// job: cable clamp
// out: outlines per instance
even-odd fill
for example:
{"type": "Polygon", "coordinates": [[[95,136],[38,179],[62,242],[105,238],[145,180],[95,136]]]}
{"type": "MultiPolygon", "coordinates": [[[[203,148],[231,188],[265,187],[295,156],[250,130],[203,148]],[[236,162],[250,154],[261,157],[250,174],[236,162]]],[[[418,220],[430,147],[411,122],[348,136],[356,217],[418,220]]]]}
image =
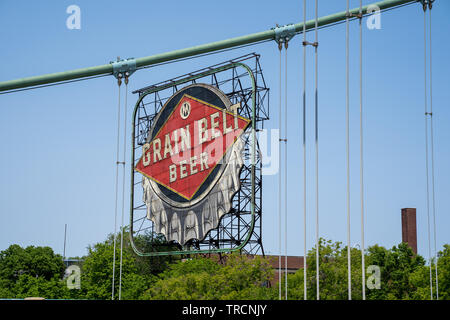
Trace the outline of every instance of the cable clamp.
{"type": "Polygon", "coordinates": [[[431,112],[425,112],[425,116],[429,116],[427,115],[431,116],[434,114],[431,112]]]}
{"type": "Polygon", "coordinates": [[[113,76],[120,82],[122,77],[124,77],[126,82],[128,82],[128,77],[133,73],[136,71],[136,59],[132,58],[125,59],[121,59],[118,56],[117,61],[111,61],[110,64],[112,64],[113,68],[113,76]]]}
{"type": "Polygon", "coordinates": [[[277,23],[276,28],[272,28],[275,32],[275,40],[278,44],[280,51],[282,46],[284,42],[286,49],[289,41],[294,37],[296,33],[295,29],[295,25],[291,23],[280,27],[277,23]]]}
{"type": "Polygon", "coordinates": [[[287,139],[279,139],[280,142],[287,142],[287,139]]]}
{"type": "Polygon", "coordinates": [[[354,13],[347,12],[346,15],[347,18],[351,18],[354,17],[360,19],[364,18],[363,17],[363,14],[361,13],[354,14],[354,13]]]}
{"type": "Polygon", "coordinates": [[[317,42],[312,42],[304,41],[302,42],[303,46],[305,46],[310,45],[314,47],[318,47],[319,43],[317,42]]]}

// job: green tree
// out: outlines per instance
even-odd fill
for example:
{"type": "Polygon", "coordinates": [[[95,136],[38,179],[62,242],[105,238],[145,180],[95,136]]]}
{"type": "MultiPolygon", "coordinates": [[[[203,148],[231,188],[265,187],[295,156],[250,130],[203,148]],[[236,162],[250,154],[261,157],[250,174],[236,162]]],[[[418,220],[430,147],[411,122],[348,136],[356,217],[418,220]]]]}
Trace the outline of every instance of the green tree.
{"type": "MultiPolygon", "coordinates": [[[[114,254],[114,238],[111,234],[106,241],[88,247],[88,253],[84,260],[81,276],[81,294],[87,299],[111,299],[112,289],[113,262],[114,254]]],[[[131,249],[128,241],[125,241],[129,233],[124,232],[124,241],[122,255],[122,283],[121,294],[123,299],[137,299],[150,285],[152,278],[150,274],[142,274],[138,273],[138,268],[134,254],[131,249]]],[[[119,293],[120,269],[120,233],[116,243],[116,259],[114,283],[115,299],[118,299],[119,293]]]]}
{"type": "Polygon", "coordinates": [[[22,274],[18,279],[15,285],[13,290],[14,294],[14,298],[38,297],[42,297],[46,299],[59,299],[64,298],[68,294],[67,290],[65,283],[62,279],[57,276],[53,278],[47,280],[42,277],[34,277],[27,274],[22,274]]]}
{"type": "MultiPolygon", "coordinates": [[[[320,238],[319,241],[319,277],[320,299],[325,300],[344,300],[348,299],[348,273],[347,246],[343,246],[341,242],[334,242],[320,238]]],[[[352,299],[361,299],[362,295],[361,252],[358,248],[351,248],[351,273],[352,299]]],[[[316,300],[316,249],[315,247],[308,251],[307,258],[307,300],[316,300]]],[[[304,298],[304,273],[303,268],[298,270],[295,274],[288,274],[288,299],[300,300],[304,298]]],[[[282,276],[282,296],[285,297],[285,280],[282,276]]]]}
{"type": "Polygon", "coordinates": [[[438,268],[439,298],[445,300],[450,300],[450,244],[445,244],[443,250],[439,252],[438,257],[438,268]]]}
{"type": "MultiPolygon", "coordinates": [[[[425,266],[425,260],[419,255],[414,254],[411,248],[406,243],[402,243],[389,249],[376,245],[369,247],[365,252],[365,267],[372,265],[379,267],[380,273],[380,288],[369,289],[366,285],[366,298],[373,300],[418,299],[429,299],[430,294],[429,281],[429,267],[425,266]]],[[[319,243],[320,289],[320,298],[325,300],[336,299],[343,300],[348,299],[348,292],[347,247],[338,242],[333,242],[329,240],[320,239],[319,243]]],[[[352,299],[362,299],[362,292],[361,251],[357,248],[351,248],[352,299]]],[[[448,293],[450,274],[450,254],[449,245],[444,245],[444,251],[440,252],[440,258],[438,267],[442,270],[439,276],[441,297],[448,297],[448,293]]],[[[307,289],[308,299],[316,299],[316,252],[314,247],[307,254],[307,289]]],[[[303,275],[303,268],[288,277],[288,298],[295,299],[303,299],[303,275]]],[[[366,281],[372,275],[366,271],[366,281]]],[[[283,283],[282,288],[284,297],[284,278],[282,278],[283,283]]]]}
{"type": "MultiPolygon", "coordinates": [[[[268,259],[258,256],[253,258],[237,254],[225,255],[219,262],[214,259],[197,256],[180,262],[181,256],[141,257],[135,254],[130,244],[128,231],[124,229],[124,239],[122,257],[122,299],[192,299],[196,300],[211,299],[278,299],[278,284],[272,288],[269,284],[273,283],[273,270],[268,259]]],[[[82,258],[81,271],[81,290],[68,290],[64,276],[65,266],[60,255],[55,254],[51,248],[13,245],[0,253],[0,298],[23,298],[33,296],[40,296],[49,299],[111,299],[112,273],[114,246],[114,237],[110,234],[105,241],[89,247],[87,256],[82,258]]],[[[420,255],[415,255],[407,244],[402,243],[389,249],[377,245],[367,248],[365,258],[366,266],[375,265],[380,269],[381,285],[379,289],[366,289],[367,299],[430,299],[430,267],[420,255]]],[[[320,299],[347,299],[347,247],[338,242],[320,239],[319,245],[320,281],[320,299]]],[[[450,245],[446,244],[438,254],[439,288],[439,299],[450,299],[450,245]]],[[[358,248],[351,248],[352,292],[352,299],[362,299],[361,252],[358,248]]],[[[165,242],[164,237],[150,235],[138,236],[135,240],[135,245],[146,251],[163,251],[178,250],[177,246],[165,242]]],[[[316,299],[316,251],[313,247],[307,254],[307,279],[308,299],[316,299]]],[[[289,299],[303,299],[303,268],[293,274],[288,274],[289,299]]],[[[120,234],[117,234],[116,250],[115,299],[117,299],[119,288],[120,234]]],[[[434,262],[432,262],[432,276],[434,277],[434,262]]],[[[283,276],[281,289],[285,288],[283,276]]],[[[366,274],[367,280],[371,274],[366,274]]]]}
{"type": "MultiPolygon", "coordinates": [[[[445,243],[443,250],[438,253],[438,260],[437,265],[438,275],[439,297],[440,300],[450,300],[450,245],[445,243]]],[[[431,299],[430,278],[430,265],[423,265],[410,275],[410,282],[418,289],[412,294],[412,299],[427,300],[431,299]]],[[[436,265],[433,258],[431,265],[431,274],[433,293],[433,299],[436,299],[436,283],[435,272],[436,265]]]]}
{"type": "Polygon", "coordinates": [[[15,243],[5,250],[0,252],[0,298],[23,298],[31,296],[38,296],[48,298],[58,298],[65,293],[65,285],[62,280],[64,273],[65,267],[61,256],[54,253],[50,247],[38,247],[30,246],[23,248],[15,243]]]}
{"type": "MultiPolygon", "coordinates": [[[[56,255],[50,247],[32,247],[22,248],[18,245],[13,245],[0,253],[0,298],[22,298],[32,296],[39,296],[51,299],[111,299],[114,244],[114,235],[110,234],[105,241],[89,246],[87,256],[77,259],[81,268],[81,289],[68,289],[64,275],[66,267],[60,255],[56,255]]],[[[138,299],[151,285],[156,275],[166,269],[168,264],[181,259],[177,257],[141,257],[135,254],[130,243],[129,232],[124,228],[123,240],[122,265],[122,282],[121,295],[122,299],[138,299]]],[[[166,251],[178,249],[174,245],[168,244],[162,236],[148,235],[141,235],[135,239],[135,244],[145,251],[166,251]]],[[[119,296],[120,259],[120,242],[121,236],[119,232],[116,236],[116,245],[115,292],[115,300],[119,296]]]]}
{"type": "Polygon", "coordinates": [[[251,258],[235,254],[225,256],[223,265],[212,259],[198,257],[171,265],[168,270],[160,275],[159,280],[145,293],[144,298],[149,299],[215,300],[222,299],[266,299],[271,297],[272,295],[267,285],[273,276],[273,270],[268,260],[261,257],[255,257],[251,258]]]}
{"type": "Polygon", "coordinates": [[[412,299],[414,293],[418,288],[410,280],[411,274],[421,269],[425,264],[425,260],[420,255],[416,255],[406,243],[402,243],[389,250],[383,247],[376,245],[368,248],[367,252],[366,265],[375,265],[380,267],[381,273],[381,289],[368,290],[367,299],[373,299],[393,300],[402,299],[412,299]]]}

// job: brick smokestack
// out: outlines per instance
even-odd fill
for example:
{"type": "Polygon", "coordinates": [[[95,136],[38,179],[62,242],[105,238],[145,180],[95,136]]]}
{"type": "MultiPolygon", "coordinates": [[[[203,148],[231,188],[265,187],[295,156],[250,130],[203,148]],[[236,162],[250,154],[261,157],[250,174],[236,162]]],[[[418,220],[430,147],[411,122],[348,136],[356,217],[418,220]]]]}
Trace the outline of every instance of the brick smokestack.
{"type": "Polygon", "coordinates": [[[417,254],[417,238],[416,215],[416,208],[404,208],[401,210],[402,224],[402,241],[408,244],[412,249],[415,254],[417,254]]]}

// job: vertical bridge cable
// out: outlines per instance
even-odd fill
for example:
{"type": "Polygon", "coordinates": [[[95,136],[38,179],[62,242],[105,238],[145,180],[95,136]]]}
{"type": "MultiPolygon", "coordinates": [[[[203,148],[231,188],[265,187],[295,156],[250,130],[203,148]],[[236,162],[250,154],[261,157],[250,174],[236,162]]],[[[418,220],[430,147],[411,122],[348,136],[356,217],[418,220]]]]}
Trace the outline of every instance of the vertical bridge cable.
{"type": "Polygon", "coordinates": [[[314,96],[315,104],[315,165],[315,170],[316,196],[315,200],[316,208],[316,252],[315,256],[316,268],[316,299],[320,301],[319,270],[319,245],[320,247],[319,238],[319,191],[318,168],[318,156],[319,158],[318,149],[318,0],[315,0],[315,41],[313,43],[306,41],[306,32],[305,28],[306,20],[306,1],[304,1],[304,17],[303,34],[304,38],[303,43],[304,50],[303,51],[303,83],[304,87],[303,96],[303,156],[304,160],[303,171],[304,181],[303,179],[304,191],[304,205],[303,209],[304,213],[304,250],[305,254],[304,259],[304,300],[307,299],[306,274],[306,258],[307,254],[306,249],[306,46],[311,44],[315,49],[315,92],[314,96]]]}
{"type": "Polygon", "coordinates": [[[318,156],[319,158],[318,149],[318,0],[316,0],[315,5],[315,42],[313,45],[315,48],[315,145],[316,161],[315,165],[316,169],[316,229],[316,290],[317,300],[321,299],[320,298],[319,281],[319,245],[320,247],[319,238],[319,191],[318,168],[319,163],[318,156]]]}
{"type": "MultiPolygon", "coordinates": [[[[280,132],[279,147],[279,164],[280,170],[281,168],[281,144],[282,140],[281,136],[282,128],[282,105],[281,101],[282,101],[281,95],[282,89],[282,74],[281,76],[282,70],[282,52],[281,54],[282,46],[280,42],[279,44],[279,72],[280,72],[279,77],[279,128],[280,132]]],[[[279,266],[278,270],[279,282],[279,300],[281,300],[281,290],[282,286],[281,281],[281,254],[282,250],[281,229],[281,223],[282,225],[281,216],[282,204],[281,195],[282,191],[281,188],[281,169],[279,174],[279,204],[278,208],[279,216],[279,266]]]]}
{"type": "Polygon", "coordinates": [[[347,249],[348,271],[348,300],[351,300],[351,262],[350,231],[350,175],[349,136],[349,19],[350,15],[349,10],[349,0],[347,0],[347,6],[346,29],[346,136],[347,140],[346,144],[347,148],[347,196],[347,249]]]}
{"type": "Polygon", "coordinates": [[[306,147],[306,45],[306,0],[304,0],[303,5],[304,18],[303,31],[303,193],[303,221],[304,243],[303,271],[304,295],[304,300],[307,300],[307,287],[306,282],[307,278],[306,261],[307,257],[306,232],[306,196],[307,192],[306,185],[306,147]]]}
{"type": "Polygon", "coordinates": [[[432,9],[432,4],[435,0],[429,0],[429,42],[430,52],[429,56],[430,64],[430,123],[430,141],[431,151],[430,149],[431,157],[431,169],[432,199],[433,226],[434,242],[435,264],[435,278],[436,296],[436,300],[439,300],[439,295],[438,272],[438,262],[436,240],[436,223],[435,200],[435,193],[434,154],[434,145],[433,122],[433,110],[432,87],[432,9]]]}
{"type": "Polygon", "coordinates": [[[111,299],[114,300],[115,286],[115,274],[116,252],[116,240],[117,224],[118,192],[119,160],[120,135],[120,118],[121,114],[120,99],[120,88],[122,81],[120,75],[117,80],[118,86],[118,111],[117,134],[116,157],[116,165],[115,188],[115,217],[114,221],[113,248],[113,263],[112,286],[112,290],[111,299]]]}
{"type": "Polygon", "coordinates": [[[121,236],[120,259],[119,283],[119,300],[121,300],[122,276],[123,249],[123,245],[124,223],[124,216],[125,194],[125,175],[126,153],[126,148],[127,134],[126,130],[127,126],[127,103],[128,81],[128,71],[125,74],[125,90],[124,113],[124,123],[123,128],[124,126],[123,155],[123,160],[121,164],[123,168],[122,183],[122,201],[121,224],[121,236]]]}
{"type": "MultiPolygon", "coordinates": [[[[284,43],[286,52],[285,91],[285,116],[284,131],[285,137],[279,139],[279,163],[281,168],[281,142],[285,142],[285,161],[284,165],[285,185],[284,189],[285,215],[285,254],[284,266],[285,278],[285,298],[287,301],[287,291],[288,287],[287,278],[287,120],[287,69],[287,54],[288,42],[292,36],[282,34],[282,36],[276,38],[278,45],[280,55],[279,68],[280,72],[279,77],[279,120],[280,136],[282,131],[282,51],[283,43],[284,43]]],[[[279,242],[279,264],[278,268],[279,274],[279,299],[281,300],[282,293],[281,274],[282,237],[281,236],[282,213],[281,215],[282,205],[282,183],[281,170],[279,173],[279,242]]]]}
{"type": "Polygon", "coordinates": [[[433,300],[432,268],[431,261],[431,251],[430,228],[430,220],[429,181],[429,166],[428,159],[429,161],[428,149],[429,151],[428,142],[428,114],[429,116],[427,101],[427,43],[426,36],[427,38],[426,27],[426,17],[427,1],[423,1],[424,21],[424,97],[425,119],[425,141],[426,173],[426,194],[427,216],[428,245],[430,268],[429,266],[430,288],[430,300],[433,300]]]}
{"type": "Polygon", "coordinates": [[[363,149],[363,78],[362,67],[363,67],[362,56],[362,0],[360,0],[359,23],[359,40],[360,72],[359,76],[360,84],[360,192],[361,214],[361,257],[362,265],[361,263],[362,279],[362,299],[366,301],[365,280],[365,245],[364,222],[364,182],[363,149]]]}
{"type": "Polygon", "coordinates": [[[287,127],[288,119],[288,107],[287,88],[287,84],[288,58],[287,54],[288,44],[288,39],[285,42],[285,93],[284,91],[285,97],[285,135],[284,139],[285,143],[284,176],[284,183],[285,187],[284,191],[285,213],[285,301],[288,297],[288,290],[287,267],[287,228],[288,212],[287,207],[288,209],[287,194],[287,180],[288,176],[287,163],[287,152],[288,144],[287,146],[288,132],[288,125],[287,127]]]}

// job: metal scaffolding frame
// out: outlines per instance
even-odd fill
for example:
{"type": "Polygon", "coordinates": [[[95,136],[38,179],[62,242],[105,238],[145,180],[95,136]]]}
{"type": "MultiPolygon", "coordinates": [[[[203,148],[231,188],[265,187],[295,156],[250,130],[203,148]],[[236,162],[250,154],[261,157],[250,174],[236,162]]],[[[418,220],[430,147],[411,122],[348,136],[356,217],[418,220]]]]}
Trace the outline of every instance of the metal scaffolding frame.
{"type": "MultiPolygon", "coordinates": [[[[141,96],[147,94],[140,102],[136,114],[135,132],[134,136],[135,146],[132,151],[135,155],[134,159],[138,161],[142,146],[146,143],[148,133],[156,116],[169,98],[182,87],[195,83],[205,83],[215,86],[225,93],[232,103],[241,103],[240,115],[252,119],[252,83],[248,73],[239,69],[237,64],[230,68],[220,69],[231,64],[245,62],[251,69],[255,82],[256,112],[255,117],[256,121],[255,126],[257,132],[264,128],[264,120],[269,120],[269,89],[266,85],[259,60],[260,56],[256,53],[252,53],[205,68],[133,91],[141,96]],[[217,70],[219,71],[213,73],[207,72],[217,70]]],[[[244,164],[240,172],[241,188],[233,198],[231,211],[223,216],[217,228],[212,230],[201,240],[190,240],[187,245],[190,249],[206,251],[217,249],[227,249],[231,251],[239,247],[251,231],[251,235],[241,252],[247,254],[264,254],[262,239],[262,168],[261,154],[258,146],[255,166],[254,215],[253,229],[251,225],[251,199],[252,195],[251,180],[251,132],[246,132],[243,136],[245,140],[245,148],[243,154],[244,164]]],[[[146,206],[142,199],[141,174],[133,170],[135,177],[133,185],[132,224],[131,228],[133,238],[145,234],[155,236],[153,223],[146,218],[146,206]]]]}

